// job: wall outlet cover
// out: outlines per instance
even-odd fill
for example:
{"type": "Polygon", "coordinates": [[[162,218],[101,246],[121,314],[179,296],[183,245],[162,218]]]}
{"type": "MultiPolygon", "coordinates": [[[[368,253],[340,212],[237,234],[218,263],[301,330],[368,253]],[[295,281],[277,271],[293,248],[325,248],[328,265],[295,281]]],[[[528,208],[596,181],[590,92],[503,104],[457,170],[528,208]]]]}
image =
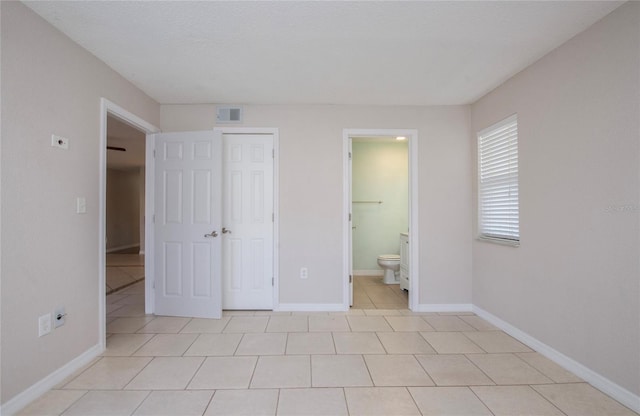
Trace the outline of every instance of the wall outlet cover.
{"type": "Polygon", "coordinates": [[[85,214],[86,212],[86,197],[82,196],[76,198],[76,213],[79,214],[85,214]]]}
{"type": "Polygon", "coordinates": [[[54,328],[57,328],[65,324],[65,322],[66,312],[64,307],[59,307],[55,309],[54,314],[54,328]]]}
{"type": "Polygon", "coordinates": [[[51,146],[65,150],[68,150],[69,146],[69,139],[59,136],[55,135],[51,135],[51,146]]]}

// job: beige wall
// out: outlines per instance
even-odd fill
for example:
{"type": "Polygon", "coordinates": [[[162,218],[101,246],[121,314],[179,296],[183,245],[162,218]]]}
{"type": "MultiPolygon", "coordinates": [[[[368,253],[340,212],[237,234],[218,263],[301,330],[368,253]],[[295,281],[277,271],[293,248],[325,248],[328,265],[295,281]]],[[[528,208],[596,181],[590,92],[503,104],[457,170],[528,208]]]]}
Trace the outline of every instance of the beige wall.
{"type": "Polygon", "coordinates": [[[2,100],[2,159],[1,163],[2,217],[2,293],[1,320],[2,404],[97,344],[99,340],[98,293],[98,239],[100,96],[108,99],[151,123],[159,124],[159,106],[88,52],[71,41],[20,3],[2,1],[1,7],[2,100]],[[66,306],[67,324],[38,339],[38,316],[52,312],[56,306],[66,306]],[[50,143],[52,133],[71,139],[68,151],[51,148],[50,143]],[[75,196],[87,197],[87,214],[75,214],[75,196]]]}
{"type": "Polygon", "coordinates": [[[639,50],[640,4],[630,2],[516,76],[472,106],[472,131],[476,132],[516,112],[519,120],[521,246],[516,248],[475,241],[473,245],[473,300],[475,304],[634,393],[640,394],[640,270],[639,266],[640,188],[639,176],[640,60],[639,50]]]}
{"type": "Polygon", "coordinates": [[[106,198],[106,223],[107,251],[114,249],[133,246],[141,244],[141,217],[140,204],[144,199],[141,187],[140,168],[134,168],[129,170],[107,169],[106,198]]]}
{"type": "MultiPolygon", "coordinates": [[[[468,106],[434,107],[330,106],[248,106],[244,107],[244,127],[278,127],[280,134],[280,259],[280,303],[342,303],[343,289],[342,271],[343,259],[342,229],[343,217],[343,140],[343,128],[406,128],[418,130],[419,138],[420,267],[421,273],[420,304],[471,303],[471,184],[469,136],[469,110],[468,106]],[[308,267],[309,279],[302,280],[298,277],[300,267],[308,267]]],[[[163,131],[209,130],[214,127],[215,109],[214,105],[163,105],[161,109],[161,127],[163,131]]]]}

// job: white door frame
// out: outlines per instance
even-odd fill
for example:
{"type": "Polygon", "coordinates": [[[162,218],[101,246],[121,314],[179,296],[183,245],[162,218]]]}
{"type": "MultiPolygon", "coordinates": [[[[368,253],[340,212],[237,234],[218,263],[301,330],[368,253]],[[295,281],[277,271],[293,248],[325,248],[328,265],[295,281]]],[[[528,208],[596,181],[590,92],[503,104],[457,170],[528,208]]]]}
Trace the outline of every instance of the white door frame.
{"type": "Polygon", "coordinates": [[[273,310],[279,309],[279,128],[261,128],[239,127],[214,127],[214,137],[222,142],[222,136],[226,134],[269,134],[273,136],[273,147],[274,151],[273,170],[273,210],[274,214],[273,225],[273,301],[273,310]]]}
{"type": "Polygon", "coordinates": [[[419,230],[418,215],[419,211],[418,164],[418,132],[414,129],[343,129],[343,256],[343,301],[346,311],[350,306],[350,288],[349,277],[352,272],[350,268],[350,257],[352,253],[350,246],[352,236],[349,215],[351,211],[351,178],[349,174],[349,141],[351,137],[402,136],[407,137],[409,158],[409,206],[410,266],[409,296],[408,309],[415,310],[419,305],[419,230]]]}
{"type": "MultiPolygon", "coordinates": [[[[147,134],[146,141],[145,215],[145,275],[152,276],[153,252],[153,229],[152,225],[153,205],[153,182],[149,182],[150,172],[154,172],[153,159],[153,141],[149,135],[159,132],[158,128],[132,113],[104,98],[100,98],[100,105],[99,168],[99,217],[98,232],[99,268],[98,272],[99,280],[98,302],[99,308],[99,346],[102,351],[106,346],[106,217],[106,157],[107,135],[107,116],[109,115],[147,134]]],[[[153,292],[145,288],[145,295],[146,313],[153,313],[147,309],[154,304],[149,301],[149,295],[153,296],[153,292]]],[[[145,279],[147,285],[152,279],[145,279]]]]}

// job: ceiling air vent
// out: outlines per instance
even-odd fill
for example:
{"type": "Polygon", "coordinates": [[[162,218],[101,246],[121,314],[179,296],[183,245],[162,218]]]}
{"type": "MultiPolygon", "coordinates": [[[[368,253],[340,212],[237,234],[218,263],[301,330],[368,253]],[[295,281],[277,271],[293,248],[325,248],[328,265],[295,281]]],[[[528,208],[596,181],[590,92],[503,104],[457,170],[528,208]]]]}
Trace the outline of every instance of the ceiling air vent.
{"type": "Polygon", "coordinates": [[[221,106],[216,108],[216,121],[219,123],[242,123],[242,108],[239,106],[221,106]]]}

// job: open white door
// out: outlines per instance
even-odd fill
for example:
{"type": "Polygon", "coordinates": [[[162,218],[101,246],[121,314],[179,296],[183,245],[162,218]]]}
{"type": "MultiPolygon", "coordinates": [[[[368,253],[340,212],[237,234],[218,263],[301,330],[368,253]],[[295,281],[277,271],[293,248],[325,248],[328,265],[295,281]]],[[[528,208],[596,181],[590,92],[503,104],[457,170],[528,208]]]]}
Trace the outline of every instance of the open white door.
{"type": "Polygon", "coordinates": [[[155,134],[155,236],[154,240],[155,268],[155,314],[159,315],[220,318],[222,309],[221,286],[221,198],[222,148],[220,139],[215,141],[213,131],[155,134]]]}
{"type": "Polygon", "coordinates": [[[273,243],[274,223],[274,197],[273,193],[274,179],[274,139],[272,134],[223,134],[223,220],[222,224],[223,258],[223,309],[236,309],[269,310],[273,309],[273,281],[274,247],[273,243]]]}

